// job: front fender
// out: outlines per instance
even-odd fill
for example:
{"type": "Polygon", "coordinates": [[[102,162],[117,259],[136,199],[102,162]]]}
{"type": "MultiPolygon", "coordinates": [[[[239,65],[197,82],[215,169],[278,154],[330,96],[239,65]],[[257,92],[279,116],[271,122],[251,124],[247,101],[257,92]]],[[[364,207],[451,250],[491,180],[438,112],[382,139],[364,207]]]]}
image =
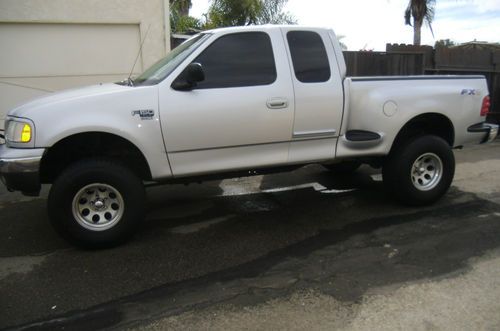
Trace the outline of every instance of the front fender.
{"type": "Polygon", "coordinates": [[[111,92],[78,97],[54,103],[43,104],[25,115],[35,122],[36,130],[36,148],[49,148],[64,138],[81,133],[94,132],[100,132],[112,134],[125,139],[133,144],[141,151],[149,165],[153,179],[167,178],[171,176],[170,166],[167,157],[162,137],[158,106],[158,90],[156,86],[149,86],[115,90],[111,92]],[[147,110],[146,115],[141,117],[141,111],[147,110]]]}

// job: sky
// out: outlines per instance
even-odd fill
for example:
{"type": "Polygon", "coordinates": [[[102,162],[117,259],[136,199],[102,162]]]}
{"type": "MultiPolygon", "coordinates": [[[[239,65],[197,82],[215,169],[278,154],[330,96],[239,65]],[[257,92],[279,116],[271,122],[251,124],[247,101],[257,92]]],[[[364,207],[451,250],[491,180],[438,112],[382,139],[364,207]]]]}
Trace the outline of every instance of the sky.
{"type": "MultiPolygon", "coordinates": [[[[349,50],[367,50],[384,51],[386,43],[406,43],[411,44],[413,40],[413,28],[404,24],[404,13],[409,0],[289,0],[286,9],[297,19],[299,24],[314,26],[333,28],[336,34],[344,36],[342,40],[349,50]]],[[[500,0],[436,0],[436,12],[433,24],[434,38],[426,25],[422,29],[422,44],[434,45],[435,41],[442,39],[449,39],[461,43],[475,40],[479,41],[500,42],[500,0]]],[[[209,0],[192,0],[193,5],[190,12],[190,16],[199,17],[208,10],[209,0]]]]}

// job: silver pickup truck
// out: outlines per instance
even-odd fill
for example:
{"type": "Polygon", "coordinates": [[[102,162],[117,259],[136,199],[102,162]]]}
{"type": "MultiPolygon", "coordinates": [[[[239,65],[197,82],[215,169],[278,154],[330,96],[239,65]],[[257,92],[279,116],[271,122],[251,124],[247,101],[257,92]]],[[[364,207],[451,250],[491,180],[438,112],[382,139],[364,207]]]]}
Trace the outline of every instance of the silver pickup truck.
{"type": "Polygon", "coordinates": [[[341,49],[333,30],[292,26],[256,26],[208,31],[191,38],[136,78],[57,93],[28,103],[10,111],[6,119],[5,134],[6,144],[0,146],[0,177],[9,190],[18,190],[28,195],[37,195],[42,184],[52,184],[48,200],[48,210],[51,221],[58,232],[74,244],[93,247],[115,245],[130,237],[143,217],[146,198],[144,182],[171,183],[240,176],[288,170],[317,162],[334,172],[352,172],[362,163],[382,168],[384,182],[389,192],[402,203],[414,205],[430,204],[440,198],[451,185],[455,168],[453,148],[491,141],[497,134],[498,126],[484,123],[489,107],[488,86],[483,76],[346,77],[346,68],[341,49]]]}

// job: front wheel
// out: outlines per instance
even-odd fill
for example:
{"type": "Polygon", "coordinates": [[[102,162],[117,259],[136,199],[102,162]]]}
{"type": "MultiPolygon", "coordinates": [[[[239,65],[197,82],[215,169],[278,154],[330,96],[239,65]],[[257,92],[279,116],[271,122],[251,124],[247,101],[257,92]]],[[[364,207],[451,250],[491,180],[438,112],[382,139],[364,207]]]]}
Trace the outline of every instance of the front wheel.
{"type": "Polygon", "coordinates": [[[448,143],[439,137],[431,135],[427,135],[411,139],[399,146],[390,154],[385,162],[383,169],[383,177],[384,183],[389,192],[398,200],[404,204],[417,206],[421,205],[425,205],[433,203],[443,196],[449,188],[453,180],[455,169],[455,161],[453,153],[448,143]]]}
{"type": "Polygon", "coordinates": [[[49,217],[54,228],[66,239],[71,243],[80,246],[91,248],[98,248],[114,246],[129,238],[133,233],[143,216],[145,197],[145,191],[141,180],[127,168],[113,161],[92,159],[78,162],[67,169],[58,177],[52,186],[48,199],[48,207],[49,217]]]}

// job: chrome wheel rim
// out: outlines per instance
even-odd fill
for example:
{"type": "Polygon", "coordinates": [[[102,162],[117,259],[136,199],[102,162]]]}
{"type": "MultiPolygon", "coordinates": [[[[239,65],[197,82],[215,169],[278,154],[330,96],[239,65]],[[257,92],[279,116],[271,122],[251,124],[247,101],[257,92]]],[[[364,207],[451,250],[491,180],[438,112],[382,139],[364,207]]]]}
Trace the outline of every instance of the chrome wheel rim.
{"type": "Polygon", "coordinates": [[[427,191],[431,190],[437,186],[440,181],[442,177],[443,171],[443,165],[441,160],[436,154],[432,153],[427,153],[418,157],[414,163],[411,169],[411,177],[413,185],[420,191],[427,191]]]}
{"type": "Polygon", "coordinates": [[[77,222],[83,227],[89,230],[96,231],[102,231],[110,229],[120,221],[123,215],[124,209],[124,202],[122,197],[118,190],[108,184],[94,183],[81,188],[73,198],[72,207],[72,213],[77,222]]]}

